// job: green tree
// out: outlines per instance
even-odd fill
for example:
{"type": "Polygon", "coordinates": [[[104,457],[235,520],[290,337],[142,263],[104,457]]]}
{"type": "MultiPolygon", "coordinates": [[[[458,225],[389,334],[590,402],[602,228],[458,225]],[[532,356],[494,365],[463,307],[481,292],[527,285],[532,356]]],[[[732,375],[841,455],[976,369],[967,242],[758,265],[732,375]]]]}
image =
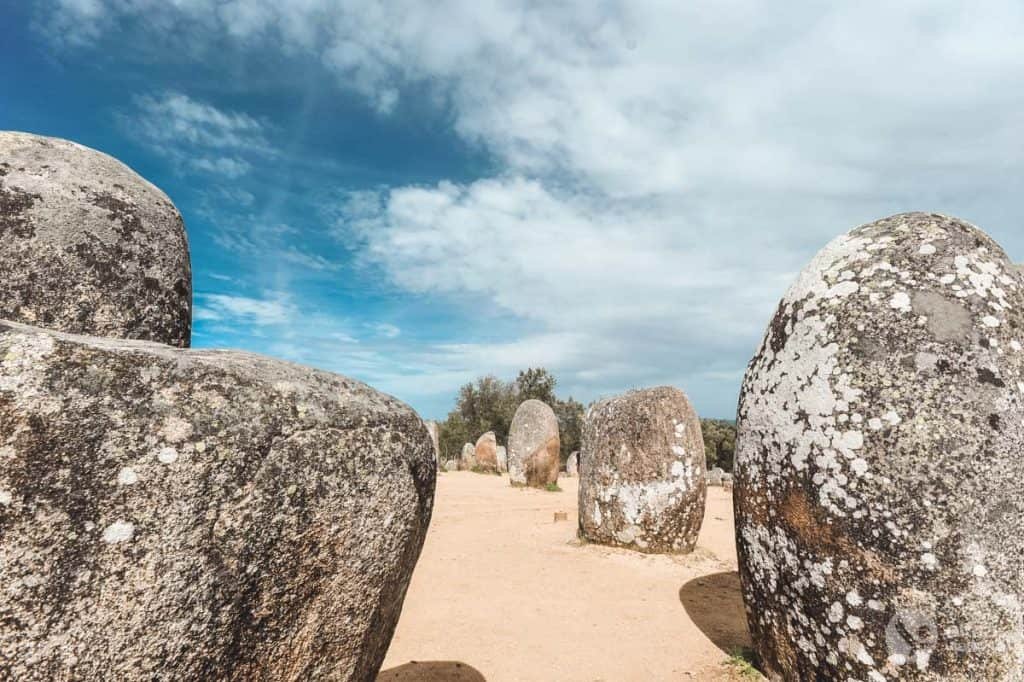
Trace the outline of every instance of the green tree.
{"type": "Polygon", "coordinates": [[[705,447],[705,452],[708,469],[719,467],[727,472],[732,472],[734,465],[736,430],[735,423],[727,420],[707,419],[701,419],[701,426],[705,447]]]}
{"type": "Polygon", "coordinates": [[[578,451],[581,447],[584,416],[584,405],[570,397],[566,401],[556,400],[553,409],[559,422],[560,438],[560,455],[563,465],[573,451],[578,451]]]}
{"type": "Polygon", "coordinates": [[[530,368],[519,373],[515,382],[515,387],[519,403],[533,398],[552,406],[556,399],[554,391],[558,381],[545,368],[530,368]]]}
{"type": "Polygon", "coordinates": [[[439,440],[443,460],[458,458],[465,443],[474,443],[479,436],[488,431],[494,431],[498,444],[507,444],[509,430],[516,410],[521,403],[529,399],[537,399],[551,406],[559,421],[562,461],[580,447],[583,416],[583,405],[571,397],[564,401],[559,400],[555,393],[557,378],[544,368],[529,368],[519,372],[515,381],[506,382],[492,375],[484,376],[462,386],[459,391],[454,408],[439,426],[439,440]]]}

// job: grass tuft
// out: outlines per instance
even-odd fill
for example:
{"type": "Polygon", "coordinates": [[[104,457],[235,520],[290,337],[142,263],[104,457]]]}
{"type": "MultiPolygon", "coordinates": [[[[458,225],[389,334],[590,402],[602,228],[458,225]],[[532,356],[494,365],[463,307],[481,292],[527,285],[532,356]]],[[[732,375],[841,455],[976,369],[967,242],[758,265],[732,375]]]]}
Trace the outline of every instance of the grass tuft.
{"type": "Polygon", "coordinates": [[[561,492],[562,490],[557,483],[547,483],[544,489],[550,492],[561,492]]]}
{"type": "Polygon", "coordinates": [[[751,649],[743,647],[736,647],[730,653],[728,659],[724,664],[732,669],[741,679],[760,680],[765,679],[757,667],[757,657],[755,652],[751,649]]]}

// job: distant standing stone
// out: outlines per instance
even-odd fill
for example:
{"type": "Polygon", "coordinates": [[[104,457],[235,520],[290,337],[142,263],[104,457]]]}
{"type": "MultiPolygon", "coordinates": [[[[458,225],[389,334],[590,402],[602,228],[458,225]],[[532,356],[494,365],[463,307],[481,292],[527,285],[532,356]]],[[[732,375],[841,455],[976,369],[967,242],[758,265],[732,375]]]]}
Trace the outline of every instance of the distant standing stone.
{"type": "Polygon", "coordinates": [[[460,468],[463,470],[471,470],[476,467],[475,446],[471,443],[465,443],[462,450],[460,461],[460,468]]]}
{"type": "Polygon", "coordinates": [[[566,461],[566,471],[569,477],[576,477],[578,474],[578,462],[579,452],[573,452],[566,461]]]}
{"type": "Polygon", "coordinates": [[[1024,290],[1002,248],[980,230],[956,218],[912,212],[859,227],[833,241],[816,256],[785,295],[745,376],[739,410],[734,499],[741,576],[751,634],[766,672],[772,679],[1021,681],[1024,668],[1024,505],[1021,494],[1024,457],[1024,290]]]}
{"type": "Polygon", "coordinates": [[[531,399],[522,403],[515,413],[509,434],[508,463],[510,482],[514,485],[524,485],[541,488],[557,482],[560,465],[560,446],[558,422],[553,410],[540,400],[531,399]]]}
{"type": "Polygon", "coordinates": [[[723,478],[725,474],[724,470],[718,467],[715,467],[708,472],[707,477],[708,485],[715,486],[721,486],[723,482],[723,478]]]}
{"type": "Polygon", "coordinates": [[[497,446],[496,453],[498,473],[503,474],[508,472],[507,450],[505,446],[497,446]]]}
{"type": "Polygon", "coordinates": [[[493,472],[497,472],[498,465],[497,460],[497,446],[495,434],[489,431],[480,436],[475,445],[474,454],[477,468],[484,471],[493,472]]]}
{"type": "Polygon", "coordinates": [[[598,403],[588,410],[584,424],[581,457],[586,464],[580,472],[579,493],[580,534],[591,542],[627,547],[649,553],[687,553],[694,549],[703,519],[706,493],[704,451],[699,419],[684,393],[672,386],[633,391],[598,403]]]}
{"type": "Polygon", "coordinates": [[[447,461],[445,465],[445,471],[451,472],[459,470],[459,461],[454,459],[447,461]]]}
{"type": "Polygon", "coordinates": [[[430,442],[418,416],[409,407],[354,380],[287,363],[233,351],[188,351],[154,343],[73,336],[0,321],[0,586],[0,678],[15,680],[373,680],[388,648],[431,516],[436,472],[430,442]]]}
{"type": "Polygon", "coordinates": [[[430,436],[432,444],[434,449],[435,461],[438,461],[440,456],[439,437],[439,426],[437,422],[432,420],[426,420],[424,423],[430,436]]]}
{"type": "Polygon", "coordinates": [[[179,347],[190,345],[192,292],[188,244],[181,215],[165,194],[122,163],[102,153],[68,141],[17,132],[0,132],[0,273],[0,318],[67,332],[108,337],[151,340],[179,347]]]}

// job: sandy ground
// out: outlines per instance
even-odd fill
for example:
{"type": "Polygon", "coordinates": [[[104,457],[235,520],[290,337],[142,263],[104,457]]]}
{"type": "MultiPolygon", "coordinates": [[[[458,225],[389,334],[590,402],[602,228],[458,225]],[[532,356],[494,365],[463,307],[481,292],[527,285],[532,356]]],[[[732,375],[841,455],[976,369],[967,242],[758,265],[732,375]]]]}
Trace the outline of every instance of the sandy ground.
{"type": "Polygon", "coordinates": [[[707,512],[696,551],[683,557],[652,556],[577,541],[577,478],[560,478],[561,493],[511,488],[506,477],[459,472],[439,475],[432,523],[409,590],[401,618],[378,681],[469,682],[544,681],[617,682],[675,680],[729,680],[739,678],[724,662],[732,649],[749,645],[736,570],[731,493],[720,488],[709,488],[707,512]],[[556,511],[568,512],[568,521],[553,521],[556,511]]]}

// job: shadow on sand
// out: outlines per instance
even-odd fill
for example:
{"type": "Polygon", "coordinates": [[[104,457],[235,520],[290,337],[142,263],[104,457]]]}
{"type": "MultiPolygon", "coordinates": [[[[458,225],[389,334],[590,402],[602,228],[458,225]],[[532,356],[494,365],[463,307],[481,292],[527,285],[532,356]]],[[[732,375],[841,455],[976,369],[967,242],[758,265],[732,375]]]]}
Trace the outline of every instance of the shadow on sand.
{"type": "Polygon", "coordinates": [[[378,674],[377,682],[486,682],[486,678],[476,669],[464,663],[453,661],[428,661],[420,662],[414,661],[409,663],[382,671],[378,674]]]}
{"type": "Polygon", "coordinates": [[[680,590],[679,597],[681,603],[694,623],[719,649],[728,654],[733,654],[737,650],[750,648],[751,644],[741,592],[738,572],[723,572],[697,578],[684,584],[680,590]]]}

